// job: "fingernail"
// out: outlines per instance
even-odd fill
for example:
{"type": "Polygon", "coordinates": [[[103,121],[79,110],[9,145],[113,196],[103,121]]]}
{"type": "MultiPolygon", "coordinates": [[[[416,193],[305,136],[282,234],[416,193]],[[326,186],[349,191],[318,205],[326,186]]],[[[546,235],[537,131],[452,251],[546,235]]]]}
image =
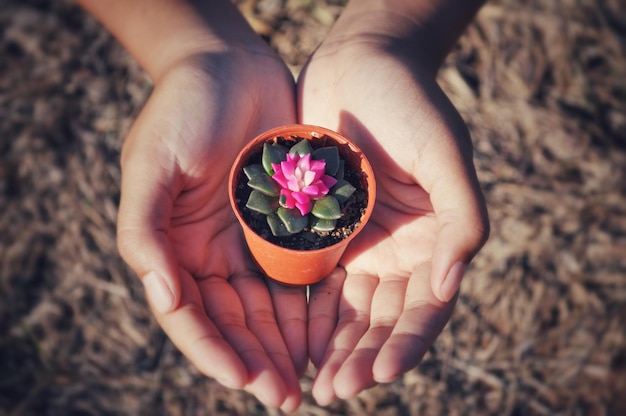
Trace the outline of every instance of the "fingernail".
{"type": "Polygon", "coordinates": [[[144,276],[143,283],[150,301],[155,310],[163,314],[169,312],[172,306],[173,300],[173,295],[165,281],[160,275],[153,271],[152,271],[144,276]]]}
{"type": "Polygon", "coordinates": [[[450,301],[455,295],[459,289],[462,280],[464,275],[465,269],[465,265],[461,262],[456,262],[450,269],[445,279],[442,283],[440,289],[441,300],[446,301],[450,301]]]}

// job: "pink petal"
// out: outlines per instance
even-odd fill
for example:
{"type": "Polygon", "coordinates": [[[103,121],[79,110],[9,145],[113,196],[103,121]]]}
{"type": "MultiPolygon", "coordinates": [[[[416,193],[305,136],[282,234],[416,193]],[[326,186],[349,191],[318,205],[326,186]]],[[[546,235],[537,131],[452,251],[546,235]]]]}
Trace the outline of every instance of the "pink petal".
{"type": "Polygon", "coordinates": [[[275,168],[275,173],[272,177],[282,188],[286,188],[288,183],[286,178],[281,170],[276,170],[275,168]]]}
{"type": "Polygon", "coordinates": [[[308,195],[313,199],[317,199],[322,196],[319,187],[315,185],[310,185],[312,186],[307,186],[302,189],[302,192],[308,195]]]}
{"type": "Polygon", "coordinates": [[[298,161],[298,165],[302,170],[303,171],[309,171],[310,169],[310,154],[307,154],[300,158],[300,160],[298,161]]]}
{"type": "Polygon", "coordinates": [[[318,191],[318,193],[314,199],[318,199],[324,196],[329,193],[329,189],[320,179],[313,184],[313,186],[317,187],[318,191]]]}
{"type": "Polygon", "coordinates": [[[295,170],[294,172],[294,176],[299,180],[303,180],[304,176],[304,175],[306,171],[304,170],[298,165],[295,170]]]}
{"type": "Polygon", "coordinates": [[[316,179],[318,179],[324,174],[326,162],[323,160],[312,160],[311,163],[310,170],[316,173],[316,179]]]}
{"type": "Polygon", "coordinates": [[[287,186],[289,190],[296,192],[300,190],[298,182],[296,177],[294,176],[292,176],[288,178],[287,186]]]}
{"type": "Polygon", "coordinates": [[[288,160],[286,161],[281,162],[281,169],[286,178],[293,176],[296,167],[295,163],[289,160],[289,154],[288,156],[288,160]]]}
{"type": "Polygon", "coordinates": [[[311,185],[316,179],[316,173],[312,171],[308,171],[304,172],[304,184],[307,185],[311,185]]]}
{"type": "Polygon", "coordinates": [[[329,175],[324,175],[321,179],[322,182],[329,188],[330,188],[336,184],[337,183],[337,179],[329,175]]]}
{"type": "Polygon", "coordinates": [[[303,216],[307,214],[311,211],[312,207],[312,202],[311,204],[310,199],[308,202],[304,204],[296,203],[296,208],[298,208],[298,209],[303,216]]]}
{"type": "Polygon", "coordinates": [[[310,201],[310,198],[306,193],[302,192],[294,192],[290,195],[298,202],[296,203],[304,204],[310,201]]]}

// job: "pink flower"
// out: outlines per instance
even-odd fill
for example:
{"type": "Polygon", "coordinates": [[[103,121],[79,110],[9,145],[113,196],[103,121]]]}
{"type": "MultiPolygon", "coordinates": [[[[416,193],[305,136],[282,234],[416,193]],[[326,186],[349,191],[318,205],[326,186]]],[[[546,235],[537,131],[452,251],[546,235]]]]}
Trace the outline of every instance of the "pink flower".
{"type": "Polygon", "coordinates": [[[309,153],[303,156],[287,154],[287,160],[279,164],[273,162],[272,167],[275,173],[272,177],[281,187],[281,204],[286,208],[297,208],[303,216],[309,213],[312,208],[312,201],[322,198],[329,192],[329,188],[336,184],[337,180],[331,176],[324,174],[326,165],[325,160],[311,160],[309,153]]]}

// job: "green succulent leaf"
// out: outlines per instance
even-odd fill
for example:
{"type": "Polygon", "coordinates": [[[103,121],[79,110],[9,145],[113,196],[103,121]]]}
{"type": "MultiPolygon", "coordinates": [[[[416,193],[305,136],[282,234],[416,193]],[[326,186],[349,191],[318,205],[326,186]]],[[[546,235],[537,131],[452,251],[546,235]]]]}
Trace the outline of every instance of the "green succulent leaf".
{"type": "Polygon", "coordinates": [[[285,225],[282,220],[278,216],[278,215],[274,213],[267,216],[267,222],[270,228],[270,230],[274,236],[279,237],[287,236],[291,234],[287,229],[285,225]]]}
{"type": "Polygon", "coordinates": [[[265,174],[266,173],[262,165],[260,164],[252,164],[244,167],[243,166],[243,171],[246,176],[250,179],[254,176],[261,174],[265,174]]]}
{"type": "Polygon", "coordinates": [[[304,155],[312,153],[313,150],[308,140],[304,139],[299,142],[290,148],[289,153],[289,154],[293,155],[297,154],[302,157],[304,155]]]}
{"type": "Polygon", "coordinates": [[[342,214],[341,215],[340,205],[337,199],[333,196],[328,195],[317,200],[313,205],[311,212],[315,217],[322,219],[335,220],[340,218],[342,214]]]}
{"type": "Polygon", "coordinates": [[[325,172],[326,174],[334,177],[337,173],[339,169],[340,163],[340,159],[338,149],[336,146],[330,146],[317,149],[312,154],[313,159],[320,160],[326,160],[326,165],[325,172]]]}
{"type": "Polygon", "coordinates": [[[344,179],[345,167],[345,162],[342,158],[339,163],[339,167],[337,173],[333,176],[339,181],[343,179],[344,179]]]}
{"type": "Polygon", "coordinates": [[[257,190],[253,190],[250,195],[246,204],[246,207],[257,212],[267,215],[274,213],[279,206],[277,197],[267,195],[257,190]]]}
{"type": "Polygon", "coordinates": [[[334,196],[338,201],[338,202],[342,204],[346,202],[353,194],[357,189],[345,180],[341,179],[332,187],[330,191],[330,195],[334,196]]]}
{"type": "Polygon", "coordinates": [[[298,209],[290,209],[282,207],[278,207],[277,214],[284,224],[289,233],[297,233],[303,230],[308,224],[308,216],[302,216],[298,209]]]}
{"type": "Polygon", "coordinates": [[[265,173],[260,173],[262,174],[255,175],[250,178],[248,182],[248,186],[265,194],[269,196],[278,196],[280,192],[280,185],[275,181],[271,177],[265,173]]]}
{"type": "Polygon", "coordinates": [[[327,219],[323,219],[313,216],[311,222],[311,228],[317,231],[324,232],[331,231],[335,229],[337,220],[327,219]]]}
{"type": "Polygon", "coordinates": [[[262,158],[262,165],[266,173],[271,176],[275,173],[271,165],[273,163],[279,163],[286,160],[287,148],[279,144],[274,143],[274,144],[265,143],[263,147],[262,158]]]}
{"type": "Polygon", "coordinates": [[[287,199],[286,195],[281,193],[279,197],[279,204],[282,208],[283,207],[287,208],[287,199]]]}

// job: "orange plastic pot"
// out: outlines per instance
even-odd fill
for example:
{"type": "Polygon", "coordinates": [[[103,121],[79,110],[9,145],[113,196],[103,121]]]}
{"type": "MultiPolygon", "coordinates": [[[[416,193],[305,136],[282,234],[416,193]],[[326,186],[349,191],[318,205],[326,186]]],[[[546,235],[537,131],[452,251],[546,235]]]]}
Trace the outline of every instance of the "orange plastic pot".
{"type": "Polygon", "coordinates": [[[331,130],[316,126],[295,124],[271,129],[257,136],[242,149],[232,166],[229,178],[229,197],[232,208],[243,230],[244,237],[252,257],[266,276],[276,281],[290,285],[309,285],[320,281],[329,275],[335,268],[348,245],[364,227],[370,218],[374,207],[376,188],[372,167],[361,150],[347,138],[331,130]],[[340,155],[352,169],[361,173],[361,185],[367,191],[367,204],[359,226],[346,238],[330,246],[315,250],[296,250],[283,247],[269,242],[249,227],[238,207],[235,192],[244,168],[249,162],[250,156],[261,151],[264,143],[278,137],[290,140],[294,136],[314,141],[322,139],[326,141],[325,145],[337,145],[340,155]]]}

